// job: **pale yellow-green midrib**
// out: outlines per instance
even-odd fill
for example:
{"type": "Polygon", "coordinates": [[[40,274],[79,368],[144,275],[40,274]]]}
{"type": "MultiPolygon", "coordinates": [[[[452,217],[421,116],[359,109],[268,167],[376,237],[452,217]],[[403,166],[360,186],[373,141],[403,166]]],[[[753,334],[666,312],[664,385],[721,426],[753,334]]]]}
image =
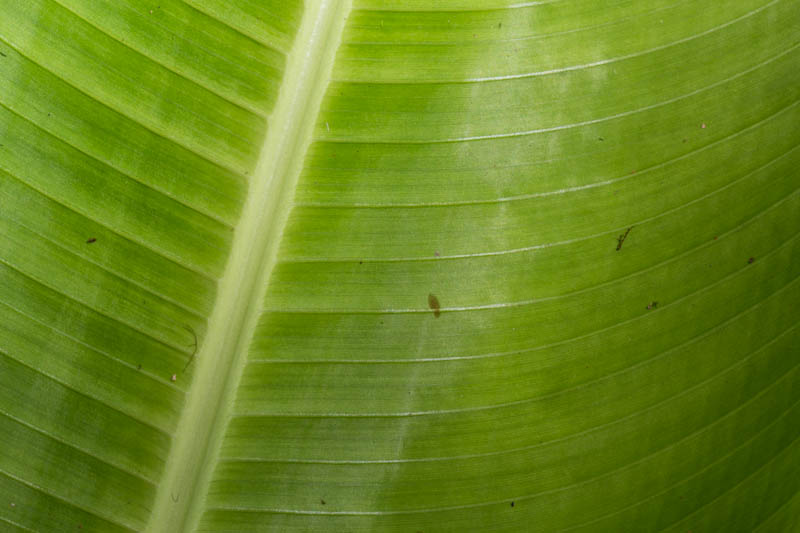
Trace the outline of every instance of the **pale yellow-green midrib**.
{"type": "Polygon", "coordinates": [[[209,321],[208,333],[195,360],[197,368],[154,504],[147,531],[170,533],[194,531],[202,515],[205,497],[217,459],[219,449],[258,316],[299,175],[325,88],[330,77],[334,57],[351,4],[351,0],[316,0],[307,6],[293,49],[288,58],[284,79],[239,224],[226,270],[220,284],[216,303],[209,321]]]}

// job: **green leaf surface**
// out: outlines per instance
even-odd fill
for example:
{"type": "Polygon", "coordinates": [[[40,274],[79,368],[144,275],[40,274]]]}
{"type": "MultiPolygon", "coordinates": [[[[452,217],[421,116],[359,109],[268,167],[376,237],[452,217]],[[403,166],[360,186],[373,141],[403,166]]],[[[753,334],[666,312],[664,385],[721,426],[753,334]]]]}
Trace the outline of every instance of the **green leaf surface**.
{"type": "Polygon", "coordinates": [[[296,532],[796,532],[800,530],[800,5],[796,0],[262,0],[0,0],[0,531],[296,532]]]}

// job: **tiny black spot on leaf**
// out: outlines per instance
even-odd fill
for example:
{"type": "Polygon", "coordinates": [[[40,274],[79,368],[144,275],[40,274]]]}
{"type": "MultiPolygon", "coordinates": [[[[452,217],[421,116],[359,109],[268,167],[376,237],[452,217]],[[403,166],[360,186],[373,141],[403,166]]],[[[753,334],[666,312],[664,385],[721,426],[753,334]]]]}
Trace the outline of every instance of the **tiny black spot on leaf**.
{"type": "Polygon", "coordinates": [[[95,238],[90,238],[88,239],[87,239],[86,243],[89,244],[96,242],[97,239],[95,238]]]}
{"type": "Polygon", "coordinates": [[[515,502],[513,500],[510,504],[511,507],[514,507],[515,506],[515,502]]]}

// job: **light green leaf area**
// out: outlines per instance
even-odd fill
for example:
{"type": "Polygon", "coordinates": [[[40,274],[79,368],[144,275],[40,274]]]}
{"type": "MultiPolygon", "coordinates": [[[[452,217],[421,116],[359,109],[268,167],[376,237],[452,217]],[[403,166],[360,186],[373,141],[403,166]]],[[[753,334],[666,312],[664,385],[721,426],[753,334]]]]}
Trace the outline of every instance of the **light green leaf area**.
{"type": "Polygon", "coordinates": [[[800,532],[800,3],[793,0],[125,0],[0,0],[0,531],[18,532],[468,532],[800,532]]]}

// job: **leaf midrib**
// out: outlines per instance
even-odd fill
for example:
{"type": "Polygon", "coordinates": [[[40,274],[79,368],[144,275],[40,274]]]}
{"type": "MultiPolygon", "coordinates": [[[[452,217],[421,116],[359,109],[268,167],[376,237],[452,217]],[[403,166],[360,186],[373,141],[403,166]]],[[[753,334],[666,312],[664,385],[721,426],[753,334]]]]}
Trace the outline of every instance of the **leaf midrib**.
{"type": "Polygon", "coordinates": [[[249,189],[242,215],[236,229],[233,246],[209,321],[208,333],[195,357],[196,369],[151,513],[146,531],[171,533],[195,530],[201,518],[205,500],[250,344],[260,313],[269,278],[274,266],[284,226],[287,220],[304,156],[309,144],[321,101],[331,75],[334,56],[340,42],[345,20],[351,8],[351,0],[319,0],[306,8],[293,48],[287,59],[286,69],[277,102],[269,121],[269,127],[249,189]]]}

